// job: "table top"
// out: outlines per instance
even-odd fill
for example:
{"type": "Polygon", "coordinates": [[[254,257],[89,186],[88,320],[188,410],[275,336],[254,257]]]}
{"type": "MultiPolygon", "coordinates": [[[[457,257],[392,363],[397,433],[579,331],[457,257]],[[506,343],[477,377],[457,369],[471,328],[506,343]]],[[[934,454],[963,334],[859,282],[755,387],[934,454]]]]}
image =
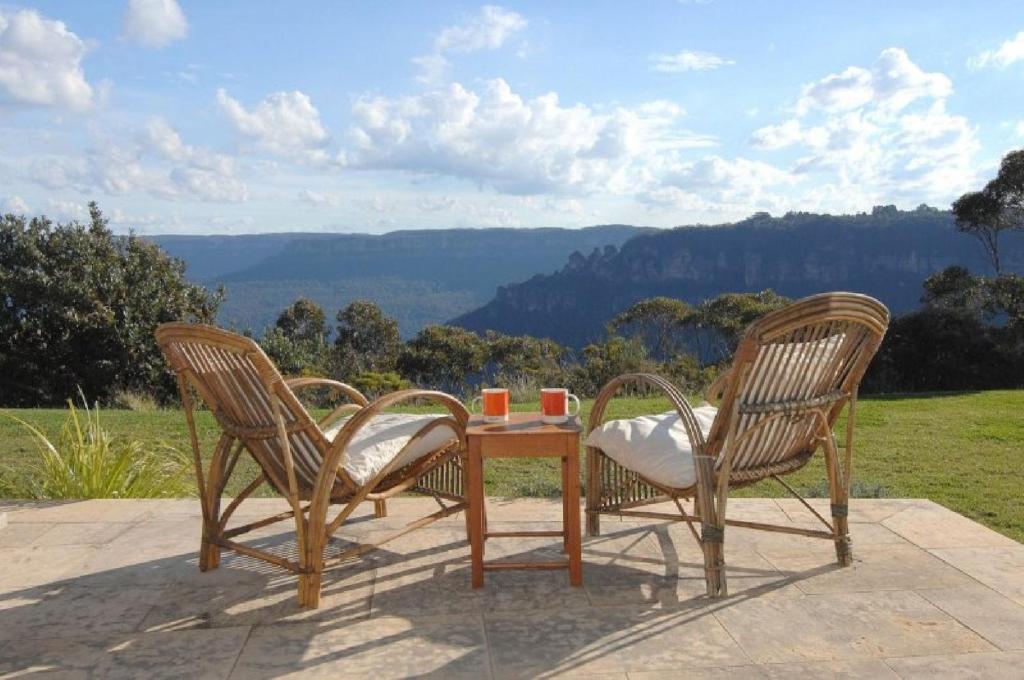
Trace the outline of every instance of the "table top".
{"type": "Polygon", "coordinates": [[[470,419],[466,431],[468,436],[493,436],[497,437],[566,434],[578,434],[583,431],[578,416],[570,416],[566,422],[559,424],[551,424],[543,423],[541,412],[511,412],[509,416],[509,420],[504,423],[485,423],[482,415],[473,415],[470,419]]]}

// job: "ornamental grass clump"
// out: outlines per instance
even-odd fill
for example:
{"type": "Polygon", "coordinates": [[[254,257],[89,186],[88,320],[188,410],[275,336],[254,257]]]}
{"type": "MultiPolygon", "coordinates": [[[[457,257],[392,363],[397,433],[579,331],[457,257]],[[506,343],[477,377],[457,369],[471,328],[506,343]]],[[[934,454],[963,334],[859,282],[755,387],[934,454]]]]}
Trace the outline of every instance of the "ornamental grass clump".
{"type": "Polygon", "coordinates": [[[26,487],[17,495],[46,499],[133,498],[186,496],[192,492],[188,477],[189,459],[170,446],[146,444],[135,439],[115,439],[102,426],[98,404],[90,409],[83,396],[83,408],[78,410],[69,399],[69,414],[55,443],[36,427],[14,416],[10,416],[34,435],[40,454],[39,461],[30,474],[21,478],[20,483],[26,487]]]}

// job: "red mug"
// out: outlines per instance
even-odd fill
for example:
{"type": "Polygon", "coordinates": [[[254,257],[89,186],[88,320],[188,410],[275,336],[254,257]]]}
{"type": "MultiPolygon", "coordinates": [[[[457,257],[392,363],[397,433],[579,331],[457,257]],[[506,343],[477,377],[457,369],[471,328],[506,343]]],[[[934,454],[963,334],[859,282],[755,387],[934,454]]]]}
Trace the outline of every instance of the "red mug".
{"type": "Polygon", "coordinates": [[[579,413],[580,403],[577,396],[568,392],[566,388],[542,388],[541,393],[541,409],[543,422],[552,424],[565,423],[570,416],[574,417],[579,413]],[[575,410],[569,413],[569,399],[575,402],[575,410]]]}
{"type": "Polygon", "coordinates": [[[509,391],[504,388],[489,388],[481,390],[481,395],[474,398],[470,404],[470,410],[473,410],[476,403],[480,402],[482,406],[483,419],[486,422],[492,423],[497,422],[507,422],[509,411],[509,391]]]}

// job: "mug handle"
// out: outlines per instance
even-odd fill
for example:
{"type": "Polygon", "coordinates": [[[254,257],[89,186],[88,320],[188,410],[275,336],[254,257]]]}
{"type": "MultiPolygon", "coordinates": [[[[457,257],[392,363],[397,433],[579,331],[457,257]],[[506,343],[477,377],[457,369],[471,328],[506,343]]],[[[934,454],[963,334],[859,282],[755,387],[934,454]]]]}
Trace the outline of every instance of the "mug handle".
{"type": "Polygon", "coordinates": [[[567,413],[568,416],[573,417],[577,416],[580,411],[580,402],[579,398],[575,395],[570,393],[571,394],[567,394],[567,400],[573,400],[576,406],[575,411],[571,413],[567,413]]]}
{"type": "Polygon", "coordinates": [[[469,409],[470,413],[474,414],[478,413],[477,412],[474,407],[476,403],[482,403],[482,396],[476,396],[469,402],[469,409]]]}

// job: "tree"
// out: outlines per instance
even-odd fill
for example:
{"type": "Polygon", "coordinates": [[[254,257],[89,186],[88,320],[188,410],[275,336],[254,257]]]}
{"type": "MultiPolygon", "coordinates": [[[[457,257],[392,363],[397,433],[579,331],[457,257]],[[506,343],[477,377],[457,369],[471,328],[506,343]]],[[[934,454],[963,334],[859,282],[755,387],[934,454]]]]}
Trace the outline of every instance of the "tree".
{"type": "Polygon", "coordinates": [[[318,304],[306,298],[299,298],[280,314],[275,325],[290,341],[298,343],[307,343],[313,345],[325,344],[328,333],[324,312],[318,304]]]}
{"type": "Polygon", "coordinates": [[[986,185],[983,190],[965,193],[952,204],[957,230],[975,237],[982,245],[997,277],[1003,272],[999,251],[999,240],[1002,232],[1010,230],[1024,230],[1024,149],[1008,153],[1003,159],[997,176],[986,185]]]}
{"type": "Polygon", "coordinates": [[[569,385],[577,394],[589,396],[594,395],[610,380],[622,374],[643,372],[650,368],[646,361],[647,355],[645,347],[639,338],[626,338],[616,335],[610,335],[604,342],[590,344],[582,350],[584,365],[574,367],[570,374],[569,385]]]}
{"type": "Polygon", "coordinates": [[[924,292],[921,301],[926,307],[953,310],[958,310],[978,317],[986,303],[986,289],[984,280],[971,274],[966,268],[959,266],[951,266],[928,277],[923,284],[924,292]]]}
{"type": "Polygon", "coordinates": [[[403,349],[398,364],[401,375],[411,379],[421,385],[449,391],[465,391],[469,375],[482,371],[487,355],[487,349],[483,340],[473,332],[455,326],[430,325],[422,329],[403,349]]]}
{"type": "Polygon", "coordinates": [[[705,301],[698,306],[695,319],[699,328],[706,332],[711,331],[713,347],[707,353],[719,360],[728,358],[735,350],[745,329],[755,320],[768,313],[782,308],[791,302],[789,298],[779,295],[770,289],[755,293],[726,293],[705,301]]]}
{"type": "Polygon", "coordinates": [[[351,379],[365,372],[389,372],[395,369],[401,347],[401,342],[397,320],[385,315],[375,303],[363,300],[355,300],[337,314],[337,334],[335,345],[337,357],[343,379],[351,379]]]}
{"type": "Polygon", "coordinates": [[[528,384],[554,384],[560,380],[562,372],[562,364],[566,351],[564,347],[549,339],[541,339],[530,336],[508,336],[488,330],[483,341],[486,347],[488,370],[492,375],[495,384],[509,386],[525,379],[528,384]]]}
{"type": "Polygon", "coordinates": [[[694,309],[681,300],[665,297],[656,297],[637,302],[611,320],[608,326],[609,332],[621,334],[632,337],[639,337],[644,344],[650,357],[657,360],[667,360],[673,358],[682,351],[685,345],[685,335],[690,330],[689,325],[695,315],[694,309]]]}
{"type": "Polygon", "coordinates": [[[160,322],[185,320],[212,322],[223,294],[186,282],[184,262],[170,257],[156,245],[133,236],[114,236],[96,203],[90,203],[90,224],[55,224],[45,217],[27,219],[9,214],[0,218],[0,399],[7,405],[37,406],[62,404],[81,389],[88,400],[107,400],[119,390],[146,392],[160,399],[172,398],[176,388],[152,335],[160,322]]]}
{"type": "Polygon", "coordinates": [[[1008,228],[1003,219],[999,198],[991,191],[986,190],[966,193],[953,203],[952,208],[957,229],[976,238],[982,245],[996,275],[1001,274],[1001,265],[999,253],[999,239],[1001,232],[1008,228]]]}

